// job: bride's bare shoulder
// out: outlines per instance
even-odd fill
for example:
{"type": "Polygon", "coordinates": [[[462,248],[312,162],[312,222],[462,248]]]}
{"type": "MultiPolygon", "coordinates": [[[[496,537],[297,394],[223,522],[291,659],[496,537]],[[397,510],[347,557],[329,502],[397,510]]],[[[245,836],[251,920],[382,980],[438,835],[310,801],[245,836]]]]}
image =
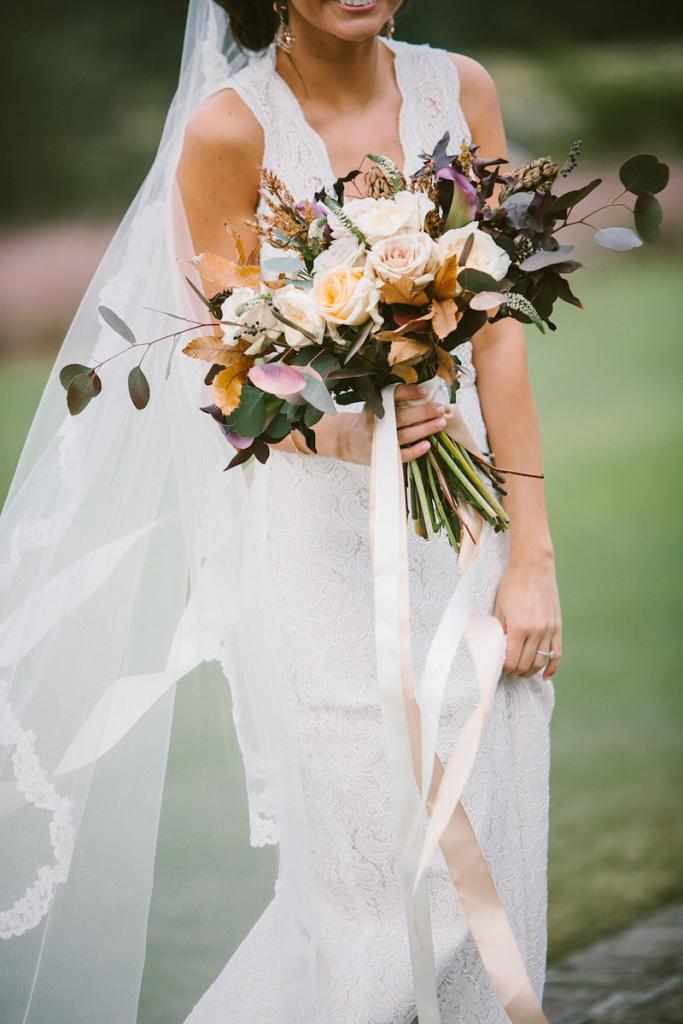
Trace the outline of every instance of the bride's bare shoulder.
{"type": "Polygon", "coordinates": [[[245,157],[252,153],[260,155],[263,147],[263,133],[257,118],[235,89],[224,88],[212,94],[201,103],[189,118],[186,126],[184,148],[203,155],[219,152],[245,157]]]}
{"type": "Polygon", "coordinates": [[[448,56],[456,67],[460,83],[460,104],[475,141],[480,143],[482,150],[488,152],[491,147],[501,151],[495,155],[502,155],[505,144],[505,137],[497,88],[491,73],[477,60],[465,54],[449,53],[448,56]]]}
{"type": "Polygon", "coordinates": [[[193,113],[188,120],[177,172],[177,178],[196,252],[209,251],[230,257],[234,256],[232,243],[223,225],[230,223],[243,239],[247,251],[252,251],[257,241],[252,222],[257,205],[261,163],[263,156],[263,133],[257,119],[234,89],[225,88],[209,96],[193,113]]]}

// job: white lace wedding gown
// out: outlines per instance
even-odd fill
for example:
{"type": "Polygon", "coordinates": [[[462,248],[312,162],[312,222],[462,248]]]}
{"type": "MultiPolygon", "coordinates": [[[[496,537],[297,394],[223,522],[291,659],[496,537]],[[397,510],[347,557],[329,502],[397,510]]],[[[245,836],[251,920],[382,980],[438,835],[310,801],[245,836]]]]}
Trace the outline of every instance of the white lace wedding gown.
{"type": "MultiPolygon", "coordinates": [[[[403,902],[393,868],[396,846],[375,669],[372,576],[368,535],[369,468],[328,459],[276,452],[259,472],[270,473],[267,562],[272,568],[272,596],[287,642],[283,650],[308,814],[315,822],[314,869],[320,904],[324,909],[324,944],[332,972],[333,1004],[303,1024],[405,1024],[414,1018],[415,1008],[403,902]]],[[[482,743],[463,800],[501,896],[538,998],[543,994],[546,948],[546,874],[550,719],[554,704],[554,686],[538,674],[529,679],[502,676],[482,743]]],[[[263,126],[265,141],[264,165],[275,169],[295,196],[305,196],[334,179],[324,144],[306,121],[296,98],[276,71],[272,47],[229,80],[263,126]]],[[[277,895],[188,1018],[186,1024],[264,1024],[277,1018],[282,950],[294,944],[277,895]]],[[[439,850],[431,864],[430,892],[443,1024],[503,1024],[508,1020],[487,978],[439,850]]],[[[392,41],[397,79],[403,99],[399,130],[408,173],[448,129],[454,151],[470,134],[459,105],[458,73],[444,51],[392,41]]],[[[419,679],[430,640],[457,579],[458,563],[444,536],[428,543],[408,530],[415,679],[419,679]]],[[[445,763],[458,731],[478,696],[462,684],[465,649],[457,657],[446,692],[438,753],[445,763]]],[[[458,403],[479,446],[488,448],[468,342],[457,351],[464,364],[458,403]]],[[[508,553],[508,535],[495,535],[473,612],[490,615],[508,553]]],[[[252,818],[252,837],[257,843],[273,841],[271,820],[252,818]]]]}

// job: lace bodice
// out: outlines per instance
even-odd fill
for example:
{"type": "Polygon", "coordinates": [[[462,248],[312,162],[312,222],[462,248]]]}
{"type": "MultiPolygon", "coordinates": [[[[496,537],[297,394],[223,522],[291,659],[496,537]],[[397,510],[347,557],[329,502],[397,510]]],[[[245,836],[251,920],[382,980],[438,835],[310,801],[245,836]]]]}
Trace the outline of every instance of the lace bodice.
{"type": "MultiPolygon", "coordinates": [[[[330,187],[335,179],[326,145],[306,119],[299,101],[276,69],[276,48],[273,43],[261,55],[254,57],[225,84],[237,92],[261,125],[264,138],[263,166],[274,169],[296,198],[307,198],[324,186],[330,187]]],[[[462,139],[471,142],[471,133],[460,105],[460,82],[456,68],[446,51],[425,45],[414,45],[403,41],[383,40],[394,52],[396,81],[401,95],[399,122],[399,139],[404,156],[403,172],[408,176],[422,165],[421,154],[431,151],[447,130],[450,134],[453,150],[457,149],[462,139]]],[[[465,343],[456,352],[462,362],[461,381],[474,383],[475,375],[471,358],[471,344],[465,343]]],[[[263,246],[262,261],[273,255],[268,246],[263,246]]]]}
{"type": "MultiPolygon", "coordinates": [[[[296,988],[294,1005],[285,1005],[285,987],[278,979],[292,976],[294,957],[304,958],[305,945],[292,930],[291,893],[279,882],[273,902],[194,1010],[186,1024],[250,1023],[255,1020],[285,1021],[289,1024],[408,1024],[415,1016],[402,896],[394,868],[397,852],[375,663],[373,585],[368,534],[370,468],[322,456],[307,456],[275,450],[265,466],[255,466],[249,516],[264,521],[264,563],[268,568],[268,583],[258,617],[281,655],[280,667],[311,838],[312,887],[320,911],[324,985],[316,994],[296,988]],[[315,1005],[302,1005],[306,995],[315,996],[315,1005]]],[[[553,687],[536,675],[530,679],[508,677],[496,691],[494,708],[463,800],[519,939],[531,978],[540,997],[545,967],[545,871],[548,795],[548,724],[554,701],[553,687]]],[[[273,47],[229,80],[264,127],[264,160],[299,198],[334,180],[322,138],[309,126],[294,95],[276,72],[273,47]]],[[[493,994],[440,852],[431,865],[430,890],[443,1023],[501,1024],[508,1019],[493,994]]],[[[408,174],[448,129],[455,147],[471,136],[460,107],[457,71],[444,51],[392,41],[402,101],[399,130],[408,174]]],[[[459,564],[444,534],[429,542],[408,531],[412,652],[419,699],[421,674],[431,639],[459,576],[459,564]]],[[[438,753],[445,764],[479,695],[470,653],[463,644],[452,668],[444,699],[438,753]]],[[[261,750],[251,750],[243,730],[240,742],[247,776],[252,845],[276,843],[279,837],[261,750]]],[[[490,615],[509,551],[507,534],[496,534],[488,548],[473,601],[474,614],[490,615]]],[[[456,351],[463,363],[458,403],[477,443],[486,450],[488,442],[468,343],[456,351]]],[[[240,711],[234,718],[240,735],[240,711]]]]}

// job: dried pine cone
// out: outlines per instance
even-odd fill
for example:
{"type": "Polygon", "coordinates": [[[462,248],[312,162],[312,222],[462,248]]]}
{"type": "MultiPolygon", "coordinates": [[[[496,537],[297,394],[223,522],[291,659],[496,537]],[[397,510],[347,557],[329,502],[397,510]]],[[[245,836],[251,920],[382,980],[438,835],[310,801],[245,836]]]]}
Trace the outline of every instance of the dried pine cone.
{"type": "Polygon", "coordinates": [[[514,184],[504,186],[500,195],[500,203],[514,193],[522,191],[537,191],[550,190],[559,172],[559,165],[547,156],[532,161],[522,166],[512,173],[517,180],[514,184]]]}
{"type": "Polygon", "coordinates": [[[376,199],[386,197],[390,197],[394,194],[394,190],[391,185],[387,176],[379,166],[373,165],[364,175],[367,196],[376,199]]]}

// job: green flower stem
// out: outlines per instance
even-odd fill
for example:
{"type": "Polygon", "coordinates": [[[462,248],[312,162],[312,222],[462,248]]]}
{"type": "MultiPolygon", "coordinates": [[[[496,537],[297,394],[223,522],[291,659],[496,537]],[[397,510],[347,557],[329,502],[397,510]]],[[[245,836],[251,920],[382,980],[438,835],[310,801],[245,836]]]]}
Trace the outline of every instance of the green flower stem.
{"type": "Polygon", "coordinates": [[[489,503],[487,494],[482,494],[481,489],[475,488],[464,473],[458,464],[454,461],[449,452],[442,444],[437,444],[437,450],[442,459],[455,476],[458,482],[466,492],[470,495],[470,499],[475,499],[472,503],[475,508],[480,508],[487,516],[490,519],[497,520],[496,514],[489,503]]]}
{"type": "Polygon", "coordinates": [[[441,498],[438,485],[432,465],[435,460],[433,453],[429,452],[427,456],[427,469],[428,477],[433,499],[438,511],[443,525],[446,530],[451,545],[457,553],[460,549],[460,545],[450,524],[444,507],[441,498]]]}
{"type": "Polygon", "coordinates": [[[416,486],[410,468],[410,464],[406,462],[407,477],[410,499],[410,506],[411,516],[415,525],[416,531],[420,534],[420,514],[416,486]]]}
{"type": "Polygon", "coordinates": [[[453,441],[446,432],[442,431],[439,435],[441,453],[444,459],[447,453],[443,450],[443,445],[458,464],[471,486],[467,488],[471,492],[474,487],[484,505],[488,507],[496,519],[505,527],[509,525],[509,518],[505,511],[482,482],[471,462],[465,455],[458,444],[453,441]]]}
{"type": "Polygon", "coordinates": [[[412,476],[414,480],[419,500],[427,536],[427,539],[432,540],[435,536],[435,529],[432,520],[432,514],[421,473],[416,460],[411,460],[410,467],[412,476]]]}

